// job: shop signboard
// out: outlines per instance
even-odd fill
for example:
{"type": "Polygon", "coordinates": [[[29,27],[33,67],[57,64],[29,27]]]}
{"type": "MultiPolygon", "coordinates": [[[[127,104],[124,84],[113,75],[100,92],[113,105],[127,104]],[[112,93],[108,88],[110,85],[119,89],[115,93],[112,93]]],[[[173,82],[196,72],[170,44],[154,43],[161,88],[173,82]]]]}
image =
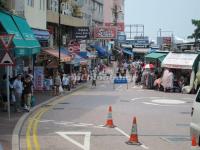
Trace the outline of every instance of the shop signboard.
{"type": "Polygon", "coordinates": [[[81,43],[80,46],[80,50],[81,52],[86,51],[86,44],[85,43],[81,43]]]}
{"type": "Polygon", "coordinates": [[[74,30],[74,38],[77,39],[89,39],[90,37],[90,31],[89,27],[76,27],[74,30]]]}
{"type": "Polygon", "coordinates": [[[39,91],[43,90],[44,84],[44,68],[41,66],[38,66],[34,67],[34,86],[35,90],[39,90],[39,91]]]}
{"type": "MultiPolygon", "coordinates": [[[[120,32],[124,32],[125,31],[125,27],[124,22],[118,22],[117,25],[117,31],[120,32]]],[[[114,23],[110,22],[106,22],[108,23],[105,23],[105,26],[109,27],[114,26],[114,23]]]]}
{"type": "Polygon", "coordinates": [[[116,39],[117,37],[117,31],[116,27],[107,27],[104,26],[100,27],[95,27],[94,30],[94,38],[97,39],[116,39]]]}
{"type": "Polygon", "coordinates": [[[117,37],[117,41],[123,43],[126,41],[126,35],[118,35],[117,37]]]}

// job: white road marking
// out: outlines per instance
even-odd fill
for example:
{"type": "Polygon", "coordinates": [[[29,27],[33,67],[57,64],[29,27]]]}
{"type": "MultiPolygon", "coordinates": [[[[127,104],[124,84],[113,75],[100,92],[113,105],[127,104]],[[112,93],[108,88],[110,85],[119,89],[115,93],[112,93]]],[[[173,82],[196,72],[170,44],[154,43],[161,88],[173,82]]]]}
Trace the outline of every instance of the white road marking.
{"type": "Polygon", "coordinates": [[[91,132],[56,132],[56,133],[65,139],[69,141],[74,144],[80,148],[84,150],[90,150],[90,142],[91,132]],[[70,137],[67,135],[85,135],[84,141],[84,145],[81,144],[70,137]]]}
{"type": "Polygon", "coordinates": [[[157,100],[152,100],[152,102],[162,104],[182,104],[186,103],[185,101],[170,99],[155,99],[157,100]]]}
{"type": "Polygon", "coordinates": [[[117,127],[114,128],[128,138],[131,137],[129,135],[122,130],[117,127]]]}
{"type": "Polygon", "coordinates": [[[157,105],[161,106],[161,105],[153,103],[145,102],[142,103],[149,105],[154,105],[159,106],[157,105]]]}
{"type": "Polygon", "coordinates": [[[164,98],[162,97],[139,97],[131,99],[133,101],[139,100],[142,99],[140,100],[147,99],[151,99],[164,98]]]}
{"type": "MultiPolygon", "coordinates": [[[[117,127],[115,127],[115,129],[128,138],[131,137],[129,135],[122,130],[117,127]]],[[[149,147],[148,147],[143,144],[140,146],[145,149],[149,149],[149,147]]]]}

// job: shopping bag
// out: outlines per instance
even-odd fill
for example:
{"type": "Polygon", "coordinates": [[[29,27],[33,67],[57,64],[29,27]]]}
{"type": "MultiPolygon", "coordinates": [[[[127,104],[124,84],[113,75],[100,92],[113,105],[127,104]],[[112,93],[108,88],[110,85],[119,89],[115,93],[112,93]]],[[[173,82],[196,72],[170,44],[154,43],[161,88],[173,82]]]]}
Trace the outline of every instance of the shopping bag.
{"type": "Polygon", "coordinates": [[[60,93],[64,92],[63,88],[61,87],[63,86],[59,86],[59,93],[60,93]]]}
{"type": "Polygon", "coordinates": [[[31,99],[31,107],[34,107],[35,105],[36,100],[34,96],[32,96],[31,99]]]}

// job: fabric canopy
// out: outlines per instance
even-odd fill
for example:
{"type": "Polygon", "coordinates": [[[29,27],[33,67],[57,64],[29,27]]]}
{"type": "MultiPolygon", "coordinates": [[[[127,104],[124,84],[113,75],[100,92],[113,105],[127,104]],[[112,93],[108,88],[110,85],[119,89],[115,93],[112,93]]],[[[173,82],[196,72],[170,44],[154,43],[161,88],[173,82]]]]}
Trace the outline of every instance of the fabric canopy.
{"type": "Polygon", "coordinates": [[[43,30],[32,28],[32,30],[36,38],[40,40],[48,40],[50,36],[49,32],[47,30],[43,30]]]}
{"type": "Polygon", "coordinates": [[[132,49],[131,51],[127,49],[123,49],[123,52],[129,55],[133,56],[132,49]]]}
{"type": "Polygon", "coordinates": [[[193,66],[198,56],[198,54],[184,53],[169,53],[165,58],[162,63],[161,66],[162,67],[170,68],[183,69],[193,69],[193,66]]]}
{"type": "Polygon", "coordinates": [[[150,51],[150,49],[148,48],[133,48],[133,52],[136,53],[143,53],[143,54],[151,52],[150,51]]]}
{"type": "Polygon", "coordinates": [[[0,11],[0,22],[7,34],[13,34],[15,35],[13,40],[15,53],[16,56],[29,56],[37,53],[40,52],[40,45],[39,43],[34,36],[30,28],[25,19],[14,15],[12,15],[3,11],[0,11]]]}
{"type": "Polygon", "coordinates": [[[161,63],[163,61],[167,54],[167,53],[151,52],[153,53],[151,53],[146,55],[145,58],[148,59],[158,59],[161,63]]]}
{"type": "Polygon", "coordinates": [[[106,57],[107,55],[106,50],[102,47],[98,45],[90,45],[91,47],[96,49],[97,52],[100,57],[106,57]]]}
{"type": "MultiPolygon", "coordinates": [[[[50,49],[45,49],[42,51],[54,57],[59,58],[59,51],[54,49],[48,48],[50,49]]],[[[70,56],[66,54],[60,53],[60,58],[62,62],[67,62],[71,61],[71,57],[70,56]]]]}

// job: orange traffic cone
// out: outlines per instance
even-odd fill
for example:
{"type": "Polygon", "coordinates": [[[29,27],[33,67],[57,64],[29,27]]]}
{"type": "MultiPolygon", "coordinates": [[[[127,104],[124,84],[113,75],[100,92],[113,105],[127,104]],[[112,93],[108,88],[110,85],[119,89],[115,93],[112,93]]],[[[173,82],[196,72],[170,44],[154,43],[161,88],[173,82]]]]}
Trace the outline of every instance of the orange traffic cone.
{"type": "Polygon", "coordinates": [[[132,145],[140,145],[142,144],[138,141],[137,128],[136,117],[134,117],[133,120],[132,128],[131,133],[129,140],[129,141],[126,142],[127,144],[132,145]]]}
{"type": "Polygon", "coordinates": [[[103,126],[111,128],[117,127],[113,124],[112,115],[112,108],[113,107],[109,106],[109,111],[108,112],[106,124],[103,126]]]}
{"type": "Polygon", "coordinates": [[[197,137],[193,135],[192,138],[192,142],[191,140],[192,144],[191,142],[192,147],[191,148],[192,150],[196,150],[197,147],[198,149],[196,138],[197,137]]]}

